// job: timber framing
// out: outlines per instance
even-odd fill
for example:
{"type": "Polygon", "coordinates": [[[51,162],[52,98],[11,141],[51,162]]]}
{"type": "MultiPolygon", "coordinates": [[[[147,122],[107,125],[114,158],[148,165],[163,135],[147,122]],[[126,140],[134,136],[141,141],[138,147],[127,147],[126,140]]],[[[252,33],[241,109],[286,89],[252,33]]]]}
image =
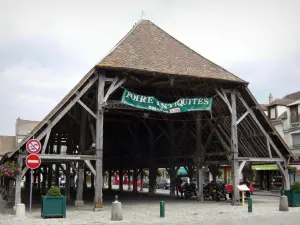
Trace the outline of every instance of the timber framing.
{"type": "MultiPolygon", "coordinates": [[[[90,70],[87,74],[23,141],[14,149],[2,158],[1,162],[14,158],[20,160],[23,164],[26,157],[25,143],[32,138],[40,140],[43,146],[40,156],[42,161],[42,171],[47,177],[47,182],[50,186],[54,176],[58,183],[57,175],[62,171],[69,176],[78,176],[77,203],[83,204],[82,193],[87,171],[93,175],[94,194],[94,210],[97,211],[102,208],[103,173],[107,172],[118,171],[122,174],[126,171],[134,171],[136,178],[138,170],[142,171],[147,168],[151,170],[151,192],[155,184],[155,172],[158,167],[167,168],[174,177],[179,167],[197,168],[197,183],[202,188],[203,174],[202,167],[209,166],[232,165],[234,186],[238,184],[240,173],[247,162],[276,162],[285,178],[285,187],[289,186],[287,170],[288,159],[294,156],[274,129],[258,105],[248,88],[246,82],[197,54],[186,58],[181,52],[192,53],[176,42],[149,21],[140,21],[103,60],[90,70]],[[152,96],[166,102],[173,102],[181,98],[213,97],[211,112],[205,111],[167,114],[130,107],[119,102],[125,88],[138,94],[152,96]],[[169,46],[176,47],[180,55],[167,54],[168,48],[163,50],[170,62],[161,57],[162,53],[153,58],[148,52],[157,53],[140,42],[154,34],[158,36],[163,35],[161,39],[153,37],[150,41],[160,40],[164,41],[168,40],[173,44],[157,43],[162,48],[169,46]],[[123,53],[129,45],[132,55],[123,53]],[[155,61],[151,64],[147,63],[149,58],[155,61]],[[208,68],[199,68],[199,65],[207,65],[208,68]],[[184,65],[191,65],[186,71],[184,65]],[[209,68],[214,72],[208,74],[209,68]],[[149,32],[149,25],[153,32],[149,32]],[[138,44],[143,45],[136,49],[138,44]],[[191,60],[196,60],[193,64],[191,60]]],[[[233,203],[239,202],[239,196],[235,188],[233,203]]],[[[25,166],[20,176],[29,176],[25,166]]],[[[200,192],[198,200],[202,201],[200,192]]]]}

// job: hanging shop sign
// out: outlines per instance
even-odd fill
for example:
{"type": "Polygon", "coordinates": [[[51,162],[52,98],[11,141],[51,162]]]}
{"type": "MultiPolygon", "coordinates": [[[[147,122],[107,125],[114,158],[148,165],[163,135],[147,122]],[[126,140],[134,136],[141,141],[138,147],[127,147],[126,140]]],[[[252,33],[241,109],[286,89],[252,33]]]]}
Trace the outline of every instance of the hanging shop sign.
{"type": "Polygon", "coordinates": [[[201,97],[195,98],[182,98],[172,103],[168,103],[160,101],[152,96],[148,96],[136,94],[125,89],[122,96],[121,101],[124,104],[134,107],[157,112],[170,113],[178,113],[192,111],[211,111],[212,105],[212,97],[208,97],[202,98],[201,97]]]}

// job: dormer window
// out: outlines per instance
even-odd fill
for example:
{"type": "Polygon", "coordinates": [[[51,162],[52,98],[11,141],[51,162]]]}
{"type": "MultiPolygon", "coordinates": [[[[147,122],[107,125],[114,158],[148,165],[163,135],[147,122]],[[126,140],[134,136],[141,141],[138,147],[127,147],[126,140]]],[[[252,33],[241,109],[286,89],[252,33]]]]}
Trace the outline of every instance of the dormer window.
{"type": "Polygon", "coordinates": [[[299,105],[294,105],[296,106],[292,106],[290,107],[291,119],[291,123],[295,123],[299,122],[298,106],[299,105]]]}
{"type": "Polygon", "coordinates": [[[270,108],[269,118],[272,120],[272,119],[276,119],[276,107],[271,107],[273,108],[270,108]]]}

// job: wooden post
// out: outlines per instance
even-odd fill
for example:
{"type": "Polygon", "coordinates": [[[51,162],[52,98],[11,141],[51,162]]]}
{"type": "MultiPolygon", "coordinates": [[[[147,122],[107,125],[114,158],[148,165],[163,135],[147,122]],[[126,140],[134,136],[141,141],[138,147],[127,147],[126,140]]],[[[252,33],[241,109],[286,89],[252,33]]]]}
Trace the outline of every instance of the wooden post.
{"type": "Polygon", "coordinates": [[[96,173],[95,192],[94,207],[94,211],[96,211],[102,208],[103,202],[103,197],[102,188],[103,178],[102,174],[103,166],[103,121],[103,108],[104,98],[105,76],[102,72],[98,76],[98,82],[97,103],[97,109],[96,130],[96,142],[95,144],[97,160],[96,161],[96,173]]]}
{"type": "Polygon", "coordinates": [[[174,182],[176,178],[176,174],[177,172],[176,167],[175,169],[173,165],[172,167],[169,168],[168,172],[170,176],[170,195],[171,197],[175,197],[175,186],[174,182]]]}
{"type": "Polygon", "coordinates": [[[124,173],[122,168],[120,168],[119,171],[119,191],[123,191],[123,177],[124,173]]]}
{"type": "Polygon", "coordinates": [[[133,174],[133,192],[137,193],[138,192],[137,183],[138,175],[137,170],[135,167],[133,174]]]}
{"type": "Polygon", "coordinates": [[[93,173],[91,173],[91,188],[93,189],[96,187],[94,185],[95,177],[93,173]]]}
{"type": "MultiPolygon", "coordinates": [[[[78,181],[76,197],[75,206],[79,206],[80,207],[84,206],[83,196],[84,178],[84,161],[79,161],[78,164],[79,171],[78,172],[78,181]]],[[[86,138],[87,118],[87,114],[85,110],[85,109],[82,108],[81,113],[80,133],[79,150],[80,154],[84,151],[86,144],[86,138]]]]}
{"type": "Polygon", "coordinates": [[[78,181],[76,197],[75,206],[82,207],[84,206],[83,195],[83,189],[84,173],[84,162],[82,161],[79,162],[78,179],[77,177],[78,181]]]}
{"type": "MultiPolygon", "coordinates": [[[[84,179],[83,186],[85,190],[87,187],[87,171],[85,167],[84,169],[84,179]]],[[[91,173],[92,175],[92,172],[91,173]]]]}
{"type": "Polygon", "coordinates": [[[69,201],[70,201],[70,165],[68,162],[66,165],[66,171],[65,178],[66,176],[65,185],[65,192],[66,200],[69,201]]]}
{"type": "Polygon", "coordinates": [[[112,171],[111,168],[108,172],[108,189],[111,190],[112,190],[112,178],[111,180],[112,176],[112,171]]]}
{"type": "Polygon", "coordinates": [[[233,183],[232,181],[233,189],[232,204],[234,205],[238,205],[240,204],[240,200],[239,191],[237,187],[238,184],[239,186],[239,172],[238,153],[238,142],[237,123],[236,100],[236,90],[232,90],[231,95],[231,106],[232,110],[231,127],[231,149],[232,155],[231,159],[232,169],[232,177],[233,183]]]}
{"type": "MultiPolygon", "coordinates": [[[[17,173],[16,177],[15,190],[15,206],[17,206],[17,204],[21,203],[21,187],[22,177],[21,173],[17,173]]],[[[18,159],[18,163],[21,168],[22,168],[23,160],[19,158],[18,159]]]]}
{"type": "Polygon", "coordinates": [[[133,190],[131,188],[131,171],[129,168],[128,173],[128,191],[129,191],[133,190]]]}
{"type": "Polygon", "coordinates": [[[196,119],[196,168],[197,178],[196,176],[197,182],[197,200],[199,201],[203,201],[203,175],[202,162],[205,160],[201,158],[201,152],[203,151],[202,146],[202,131],[201,133],[202,125],[202,121],[201,112],[197,112],[196,119]]]}
{"type": "Polygon", "coordinates": [[[149,169],[149,184],[148,195],[150,196],[154,196],[156,191],[156,187],[157,183],[156,185],[157,172],[157,168],[152,165],[151,166],[149,169]]]}

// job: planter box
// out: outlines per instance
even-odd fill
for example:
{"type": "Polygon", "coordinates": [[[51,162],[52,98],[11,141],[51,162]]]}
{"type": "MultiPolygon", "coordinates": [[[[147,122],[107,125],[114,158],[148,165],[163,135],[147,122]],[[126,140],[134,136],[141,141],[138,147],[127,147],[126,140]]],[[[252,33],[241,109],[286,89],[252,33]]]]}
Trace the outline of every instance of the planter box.
{"type": "Polygon", "coordinates": [[[300,190],[284,190],[283,192],[282,190],[282,195],[286,195],[288,198],[288,203],[290,207],[300,206],[300,190]]]}
{"type": "Polygon", "coordinates": [[[66,197],[64,196],[42,196],[41,203],[41,216],[45,218],[54,217],[61,217],[65,218],[66,216],[66,197]]]}

